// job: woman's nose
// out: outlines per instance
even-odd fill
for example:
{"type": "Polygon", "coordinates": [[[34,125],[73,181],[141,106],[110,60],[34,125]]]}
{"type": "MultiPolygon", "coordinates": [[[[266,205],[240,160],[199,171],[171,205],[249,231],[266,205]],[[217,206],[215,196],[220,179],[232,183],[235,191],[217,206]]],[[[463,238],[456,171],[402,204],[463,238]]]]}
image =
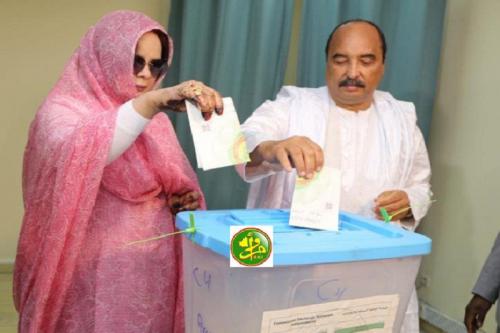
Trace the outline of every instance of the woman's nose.
{"type": "Polygon", "coordinates": [[[141,71],[136,75],[143,78],[147,78],[145,79],[152,77],[152,74],[149,67],[149,64],[145,64],[141,71]]]}

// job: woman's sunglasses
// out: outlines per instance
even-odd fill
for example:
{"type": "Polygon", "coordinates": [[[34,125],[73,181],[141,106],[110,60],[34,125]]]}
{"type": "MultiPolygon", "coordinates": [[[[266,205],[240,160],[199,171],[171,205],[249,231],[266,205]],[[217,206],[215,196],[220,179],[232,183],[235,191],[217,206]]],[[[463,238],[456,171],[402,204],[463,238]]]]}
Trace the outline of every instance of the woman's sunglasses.
{"type": "MultiPolygon", "coordinates": [[[[149,69],[153,77],[158,78],[163,72],[166,66],[166,61],[162,59],[154,59],[156,60],[151,60],[148,64],[149,69]]],[[[133,68],[135,76],[136,75],[141,72],[144,68],[146,64],[145,60],[142,56],[136,55],[135,54],[133,68]]]]}

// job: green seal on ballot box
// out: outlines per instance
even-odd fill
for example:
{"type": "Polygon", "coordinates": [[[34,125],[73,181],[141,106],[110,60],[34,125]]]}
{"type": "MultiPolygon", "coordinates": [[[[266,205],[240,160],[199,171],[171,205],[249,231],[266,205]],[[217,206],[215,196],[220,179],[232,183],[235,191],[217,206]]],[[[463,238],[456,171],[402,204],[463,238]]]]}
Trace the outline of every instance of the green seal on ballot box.
{"type": "Polygon", "coordinates": [[[261,229],[253,227],[247,227],[249,228],[244,228],[239,231],[232,237],[230,247],[232,256],[239,264],[246,266],[257,266],[261,265],[269,259],[272,251],[272,245],[270,237],[261,229]]]}

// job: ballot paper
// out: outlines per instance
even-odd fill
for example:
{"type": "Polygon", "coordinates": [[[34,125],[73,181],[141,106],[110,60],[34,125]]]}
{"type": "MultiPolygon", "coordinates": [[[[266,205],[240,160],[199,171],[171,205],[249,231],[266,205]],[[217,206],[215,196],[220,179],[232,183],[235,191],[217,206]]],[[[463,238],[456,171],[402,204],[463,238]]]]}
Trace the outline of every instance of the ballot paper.
{"type": "Polygon", "coordinates": [[[321,171],[316,173],[312,179],[297,177],[291,207],[289,224],[293,226],[304,227],[323,230],[338,231],[341,176],[340,169],[326,166],[321,171]]]}
{"type": "Polygon", "coordinates": [[[263,312],[261,327],[261,333],[302,333],[306,332],[321,333],[350,333],[355,332],[390,333],[394,331],[393,328],[399,303],[399,294],[393,294],[339,301],[291,308],[287,309],[263,312]]]}
{"type": "Polygon", "coordinates": [[[245,139],[241,131],[238,117],[232,99],[228,97],[223,99],[224,109],[223,115],[218,115],[214,113],[208,121],[203,119],[201,111],[195,104],[190,101],[186,101],[187,110],[191,133],[193,137],[198,168],[206,170],[246,163],[250,160],[245,139]]]}

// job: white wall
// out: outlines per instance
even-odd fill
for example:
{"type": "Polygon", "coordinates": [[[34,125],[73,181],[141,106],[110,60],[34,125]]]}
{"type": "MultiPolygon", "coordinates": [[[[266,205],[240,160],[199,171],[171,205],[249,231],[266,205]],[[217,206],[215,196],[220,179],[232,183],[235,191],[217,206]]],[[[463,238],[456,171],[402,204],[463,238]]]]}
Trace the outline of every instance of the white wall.
{"type": "MultiPolygon", "coordinates": [[[[420,230],[433,239],[433,253],[424,260],[421,274],[430,277],[430,286],[420,291],[420,297],[435,308],[459,321],[463,320],[464,308],[471,296],[470,291],[497,234],[500,230],[500,133],[499,129],[500,115],[499,95],[500,91],[500,0],[471,1],[467,0],[449,0],[447,7],[437,98],[432,119],[429,149],[433,171],[433,188],[437,201],[420,230]]],[[[495,332],[495,309],[491,309],[485,327],[486,332],[495,332]]]]}

